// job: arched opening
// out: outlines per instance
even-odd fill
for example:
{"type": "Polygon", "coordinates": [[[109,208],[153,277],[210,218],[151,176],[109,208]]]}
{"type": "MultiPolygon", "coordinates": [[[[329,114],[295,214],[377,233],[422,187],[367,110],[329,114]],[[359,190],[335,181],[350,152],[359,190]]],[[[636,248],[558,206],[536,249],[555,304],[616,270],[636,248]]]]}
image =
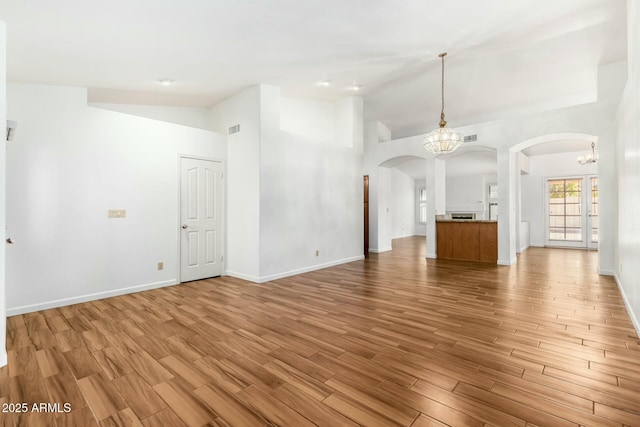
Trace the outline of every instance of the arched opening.
{"type": "Polygon", "coordinates": [[[578,157],[591,152],[591,144],[599,142],[597,136],[579,133],[559,133],[540,136],[527,140],[513,146],[510,150],[517,160],[516,175],[516,251],[521,252],[530,246],[583,248],[597,250],[600,238],[599,233],[600,220],[598,162],[583,164],[577,162],[578,157]]]}
{"type": "Polygon", "coordinates": [[[497,149],[480,145],[464,147],[450,155],[444,156],[445,160],[445,208],[447,214],[461,213],[470,215],[479,220],[497,219],[497,196],[490,191],[497,189],[497,149]]]}
{"type": "Polygon", "coordinates": [[[384,252],[392,249],[392,239],[421,235],[426,236],[426,204],[425,187],[426,163],[424,157],[412,155],[401,155],[381,161],[377,166],[376,183],[374,193],[370,195],[374,211],[370,212],[371,222],[370,239],[371,243],[370,252],[384,252]]]}

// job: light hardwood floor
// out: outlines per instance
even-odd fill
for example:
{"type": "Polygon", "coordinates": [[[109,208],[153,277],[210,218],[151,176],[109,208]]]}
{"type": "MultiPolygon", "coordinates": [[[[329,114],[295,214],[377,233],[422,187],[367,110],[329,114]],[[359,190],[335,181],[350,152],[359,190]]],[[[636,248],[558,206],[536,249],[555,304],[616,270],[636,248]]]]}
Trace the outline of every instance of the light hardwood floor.
{"type": "Polygon", "coordinates": [[[369,259],[259,285],[224,277],[8,318],[8,366],[0,370],[0,401],[7,410],[10,403],[69,403],[70,413],[30,412],[26,414],[0,413],[3,426],[177,426],[224,425],[341,426],[360,425],[405,426],[640,426],[640,344],[613,279],[596,274],[597,252],[532,248],[520,255],[517,265],[509,267],[424,259],[424,238],[394,240],[394,250],[369,259]]]}

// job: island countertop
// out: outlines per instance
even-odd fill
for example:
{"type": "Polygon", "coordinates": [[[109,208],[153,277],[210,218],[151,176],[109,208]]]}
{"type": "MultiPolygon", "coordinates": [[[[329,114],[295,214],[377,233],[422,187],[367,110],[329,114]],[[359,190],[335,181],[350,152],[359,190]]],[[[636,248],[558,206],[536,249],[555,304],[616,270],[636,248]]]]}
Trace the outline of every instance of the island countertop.
{"type": "Polygon", "coordinates": [[[442,220],[438,219],[436,222],[436,232],[437,258],[442,259],[483,262],[492,263],[497,263],[498,253],[497,247],[498,243],[497,222],[489,220],[452,220],[446,219],[442,220]]]}
{"type": "Polygon", "coordinates": [[[436,219],[436,223],[439,222],[455,222],[476,223],[497,223],[497,220],[484,220],[472,219],[474,220],[468,219],[436,219]]]}

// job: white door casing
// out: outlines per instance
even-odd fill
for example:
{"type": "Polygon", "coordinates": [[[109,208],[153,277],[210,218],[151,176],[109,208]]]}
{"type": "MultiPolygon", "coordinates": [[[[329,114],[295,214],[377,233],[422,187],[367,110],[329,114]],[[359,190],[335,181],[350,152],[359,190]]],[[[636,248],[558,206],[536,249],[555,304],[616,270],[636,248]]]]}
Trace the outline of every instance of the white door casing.
{"type": "Polygon", "coordinates": [[[587,189],[586,193],[587,197],[587,209],[586,211],[588,216],[587,221],[587,247],[594,250],[598,250],[599,234],[599,212],[598,205],[599,201],[598,192],[598,179],[597,175],[590,175],[586,181],[587,189]]]}
{"type": "Polygon", "coordinates": [[[180,281],[184,282],[202,279],[221,275],[223,270],[222,235],[223,189],[223,162],[182,157],[180,161],[181,174],[180,183],[180,265],[180,281]]]}

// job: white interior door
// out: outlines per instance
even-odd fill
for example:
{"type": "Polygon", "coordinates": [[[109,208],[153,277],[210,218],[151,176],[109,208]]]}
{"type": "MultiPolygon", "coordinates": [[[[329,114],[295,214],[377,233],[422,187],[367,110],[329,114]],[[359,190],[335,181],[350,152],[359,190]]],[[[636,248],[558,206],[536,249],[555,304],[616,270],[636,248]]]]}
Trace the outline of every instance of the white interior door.
{"type": "Polygon", "coordinates": [[[181,221],[181,283],[221,275],[223,271],[222,237],[223,187],[223,166],[222,162],[195,159],[182,157],[181,162],[181,184],[180,199],[181,221]]]}

